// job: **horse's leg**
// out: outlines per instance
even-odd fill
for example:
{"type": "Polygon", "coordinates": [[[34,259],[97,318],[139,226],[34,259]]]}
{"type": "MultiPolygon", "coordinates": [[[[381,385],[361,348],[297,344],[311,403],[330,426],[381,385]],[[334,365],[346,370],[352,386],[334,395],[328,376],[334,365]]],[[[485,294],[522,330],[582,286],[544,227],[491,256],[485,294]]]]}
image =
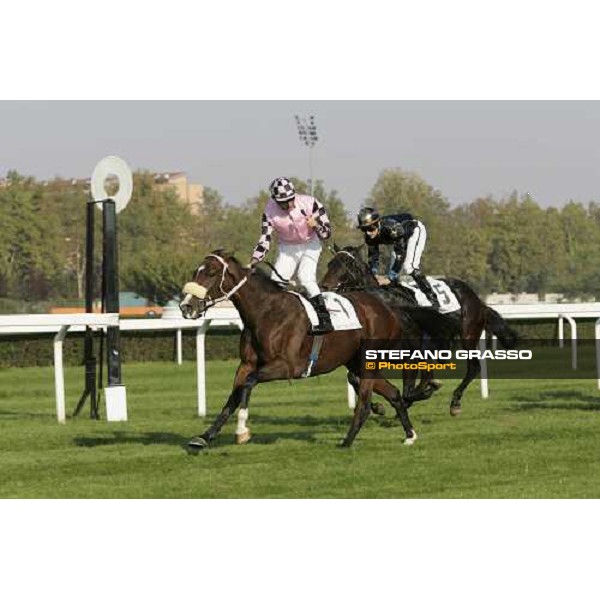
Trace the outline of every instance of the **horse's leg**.
{"type": "Polygon", "coordinates": [[[238,419],[237,426],[235,430],[235,444],[245,444],[250,441],[250,430],[246,424],[248,420],[248,405],[250,402],[250,395],[255,385],[261,381],[265,381],[265,369],[263,369],[255,375],[257,376],[249,375],[245,385],[240,389],[240,407],[238,411],[238,419]]]}
{"type": "Polygon", "coordinates": [[[223,426],[230,416],[245,398],[246,404],[249,393],[256,383],[256,377],[252,375],[255,368],[253,364],[242,362],[239,366],[235,375],[233,389],[225,405],[213,424],[204,433],[199,436],[192,438],[188,444],[188,448],[192,451],[198,451],[208,446],[216,437],[223,426]]]}
{"type": "Polygon", "coordinates": [[[370,400],[375,380],[363,378],[359,383],[359,389],[358,400],[350,427],[345,437],[341,443],[341,447],[350,447],[356,436],[366,420],[370,412],[370,400]]]}
{"type": "Polygon", "coordinates": [[[392,383],[387,380],[380,379],[376,379],[374,384],[373,391],[378,394],[386,398],[395,409],[404,429],[406,436],[405,444],[410,445],[416,441],[417,436],[409,417],[407,407],[399,390],[392,383]]]}
{"type": "Polygon", "coordinates": [[[242,363],[238,369],[234,382],[234,389],[225,406],[211,427],[202,435],[192,439],[187,445],[193,450],[200,450],[206,447],[215,438],[226,421],[239,405],[243,403],[247,411],[250,394],[253,388],[259,383],[277,379],[286,379],[290,372],[288,362],[282,358],[256,369],[250,363],[242,363]]]}
{"type": "Polygon", "coordinates": [[[433,372],[426,372],[421,374],[420,382],[410,394],[410,406],[415,402],[425,400],[429,398],[437,391],[441,388],[441,382],[433,378],[433,372]]]}
{"type": "MultiPolygon", "coordinates": [[[[352,386],[354,390],[357,396],[359,392],[359,385],[360,381],[359,376],[349,370],[347,374],[347,379],[348,383],[352,386]]],[[[385,415],[385,408],[382,403],[371,402],[371,410],[373,414],[376,414],[381,416],[385,415]]]]}
{"type": "MultiPolygon", "coordinates": [[[[456,416],[460,414],[462,410],[461,403],[462,396],[465,390],[474,378],[478,376],[481,370],[481,366],[479,360],[475,358],[471,358],[467,360],[467,372],[464,378],[456,389],[453,391],[452,398],[450,405],[450,413],[452,416],[456,416]]],[[[480,331],[466,338],[463,338],[462,343],[463,350],[472,350],[476,349],[480,338],[480,331]]]]}
{"type": "Polygon", "coordinates": [[[403,371],[403,391],[402,395],[405,406],[409,409],[415,400],[416,402],[415,393],[415,385],[417,377],[417,370],[413,371],[403,371]]]}
{"type": "Polygon", "coordinates": [[[246,397],[246,401],[242,400],[237,416],[237,424],[235,432],[235,444],[241,445],[250,441],[251,437],[250,431],[246,424],[249,416],[247,406],[248,400],[246,397]]]}

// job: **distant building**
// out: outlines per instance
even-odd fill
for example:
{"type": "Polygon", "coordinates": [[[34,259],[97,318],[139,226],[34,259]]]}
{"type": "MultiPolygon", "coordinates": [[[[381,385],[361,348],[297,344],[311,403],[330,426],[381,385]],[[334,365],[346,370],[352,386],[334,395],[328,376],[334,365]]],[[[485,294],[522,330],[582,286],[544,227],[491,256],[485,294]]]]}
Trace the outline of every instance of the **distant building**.
{"type": "Polygon", "coordinates": [[[195,183],[190,183],[185,172],[175,172],[171,173],[158,173],[154,175],[154,180],[158,188],[165,188],[170,187],[175,191],[181,200],[189,205],[192,213],[197,214],[200,210],[203,203],[203,194],[204,188],[201,184],[195,183]]]}
{"type": "MultiPolygon", "coordinates": [[[[203,198],[204,186],[198,183],[189,182],[186,172],[166,172],[153,174],[155,184],[158,189],[165,189],[170,188],[175,191],[180,200],[184,203],[189,205],[192,213],[197,214],[200,210],[203,203],[203,198]]],[[[76,187],[81,187],[89,192],[91,185],[91,178],[81,179],[73,178],[65,179],[58,177],[52,180],[42,180],[40,183],[45,187],[51,187],[58,190],[76,187]]],[[[8,180],[5,178],[0,178],[0,187],[8,187],[8,180]]]]}

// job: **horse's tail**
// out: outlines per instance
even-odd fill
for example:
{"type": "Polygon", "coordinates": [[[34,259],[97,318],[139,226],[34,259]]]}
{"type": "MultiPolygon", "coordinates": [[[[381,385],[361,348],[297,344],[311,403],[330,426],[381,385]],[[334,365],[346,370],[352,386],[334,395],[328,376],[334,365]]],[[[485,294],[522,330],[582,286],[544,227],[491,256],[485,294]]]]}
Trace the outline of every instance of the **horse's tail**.
{"type": "Polygon", "coordinates": [[[518,339],[518,336],[515,330],[511,328],[506,320],[496,311],[490,307],[486,305],[484,314],[485,320],[485,328],[487,332],[496,335],[506,349],[514,348],[518,339]]]}

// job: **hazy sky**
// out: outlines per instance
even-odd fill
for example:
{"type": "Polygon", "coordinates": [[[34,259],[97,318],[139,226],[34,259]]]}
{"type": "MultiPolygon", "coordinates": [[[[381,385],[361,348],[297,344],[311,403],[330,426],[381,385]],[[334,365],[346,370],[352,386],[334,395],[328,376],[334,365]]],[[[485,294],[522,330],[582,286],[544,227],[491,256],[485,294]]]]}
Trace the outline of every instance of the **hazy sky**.
{"type": "Polygon", "coordinates": [[[390,101],[386,102],[364,101],[221,101],[168,102],[156,101],[81,101],[29,102],[1,101],[0,106],[0,177],[10,169],[39,178],[66,177],[88,178],[99,159],[111,153],[123,157],[133,169],[157,171],[186,171],[191,180],[218,189],[228,202],[239,204],[282,174],[308,178],[308,150],[298,139],[293,114],[315,115],[321,139],[314,150],[314,177],[324,180],[327,189],[336,189],[351,211],[364,201],[382,169],[398,167],[417,172],[455,204],[490,194],[497,198],[513,191],[529,192],[541,205],[561,205],[569,199],[585,201],[600,198],[600,102],[390,101]]]}

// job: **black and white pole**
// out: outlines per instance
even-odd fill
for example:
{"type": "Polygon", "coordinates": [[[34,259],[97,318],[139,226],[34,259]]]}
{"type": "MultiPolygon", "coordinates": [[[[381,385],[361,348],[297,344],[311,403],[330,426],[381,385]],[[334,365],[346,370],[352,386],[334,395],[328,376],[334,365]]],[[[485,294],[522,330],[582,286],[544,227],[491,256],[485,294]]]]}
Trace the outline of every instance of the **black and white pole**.
{"type": "Polygon", "coordinates": [[[313,149],[318,139],[316,124],[314,115],[309,116],[308,120],[295,115],[295,119],[300,140],[309,150],[309,167],[310,189],[310,195],[313,196],[314,189],[313,166],[313,149]]]}
{"type": "MultiPolygon", "coordinates": [[[[131,197],[133,184],[131,171],[123,159],[115,156],[107,156],[97,164],[92,176],[91,189],[93,200],[103,212],[103,242],[102,281],[103,308],[106,313],[119,313],[119,283],[117,229],[117,214],[126,207],[131,197]],[[118,190],[112,194],[108,193],[105,186],[108,177],[116,178],[118,182],[118,190]]],[[[120,327],[108,327],[106,341],[108,385],[105,389],[106,417],[108,421],[127,421],[126,389],[122,382],[120,344],[120,327]]]]}
{"type": "MultiPolygon", "coordinates": [[[[87,398],[90,397],[90,418],[99,419],[98,400],[98,389],[96,373],[97,363],[94,347],[94,334],[90,326],[86,326],[84,345],[85,387],[73,415],[77,416],[83,407],[87,398]]],[[[94,255],[95,239],[95,210],[93,201],[88,201],[86,205],[86,220],[85,289],[85,313],[92,313],[95,294],[95,259],[94,255]]]]}

